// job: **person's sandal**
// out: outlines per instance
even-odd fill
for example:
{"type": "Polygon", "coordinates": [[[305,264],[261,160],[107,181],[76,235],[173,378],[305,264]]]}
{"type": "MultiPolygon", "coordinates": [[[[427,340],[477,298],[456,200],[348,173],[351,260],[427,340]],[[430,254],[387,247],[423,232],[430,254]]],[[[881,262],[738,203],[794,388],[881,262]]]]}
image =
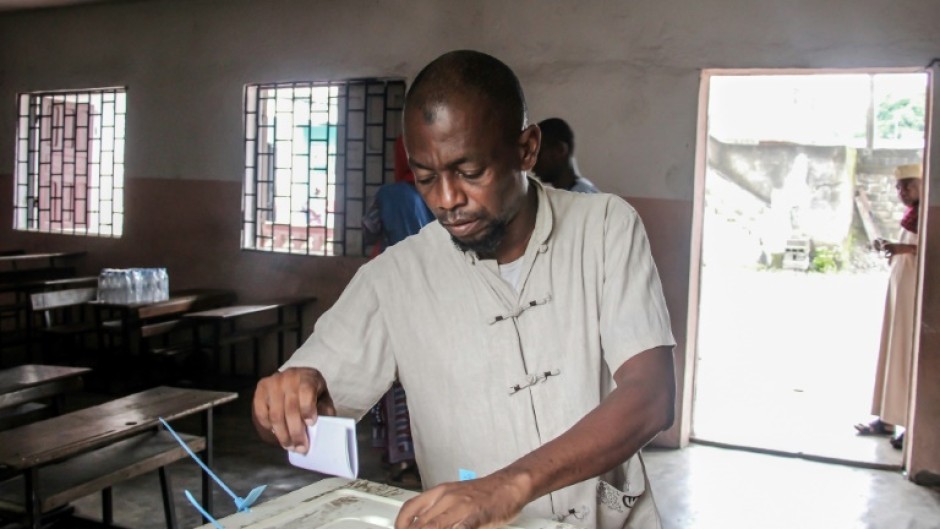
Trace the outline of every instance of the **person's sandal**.
{"type": "Polygon", "coordinates": [[[875,419],[869,423],[860,423],[855,425],[855,429],[857,430],[857,434],[863,436],[886,435],[894,435],[894,428],[886,423],[885,423],[879,419],[875,419]]]}
{"type": "Polygon", "coordinates": [[[893,448],[900,450],[903,448],[903,444],[905,435],[902,431],[899,435],[894,436],[890,439],[890,443],[893,448]]]}

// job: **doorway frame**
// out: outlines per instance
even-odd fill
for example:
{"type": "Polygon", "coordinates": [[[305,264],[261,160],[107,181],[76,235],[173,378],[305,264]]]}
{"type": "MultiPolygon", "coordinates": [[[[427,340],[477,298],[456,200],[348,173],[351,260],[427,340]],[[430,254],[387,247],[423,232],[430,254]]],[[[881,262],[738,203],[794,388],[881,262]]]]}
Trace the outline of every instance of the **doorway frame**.
{"type": "MultiPolygon", "coordinates": [[[[931,181],[940,180],[940,165],[931,166],[932,154],[940,153],[940,116],[933,112],[934,103],[940,95],[936,81],[936,74],[940,72],[940,65],[935,62],[930,66],[863,68],[721,68],[703,69],[700,75],[697,118],[692,223],[691,228],[687,327],[686,332],[685,363],[687,367],[682,378],[683,397],[680,405],[679,428],[680,447],[688,446],[692,435],[692,420],[696,389],[699,313],[707,156],[709,91],[711,78],[719,76],[754,76],[852,74],[884,74],[927,73],[927,99],[925,103],[925,137],[923,155],[924,179],[922,193],[920,243],[923,250],[918,253],[917,295],[915,305],[914,352],[912,373],[910,417],[903,466],[909,470],[912,478],[919,469],[932,469],[940,473],[940,423],[924,425],[926,418],[940,411],[940,386],[934,379],[932,388],[929,375],[940,372],[940,360],[929,366],[921,366],[923,318],[938,313],[940,302],[940,285],[927,293],[930,300],[937,300],[927,306],[929,312],[924,311],[925,288],[930,287],[923,282],[926,261],[934,263],[934,268],[940,270],[940,240],[934,249],[927,242],[928,210],[932,207],[940,207],[940,185],[930,186],[931,181]],[[933,405],[917,407],[917,402],[928,398],[933,405]],[[931,196],[932,187],[937,187],[937,196],[931,196]]],[[[940,345],[940,322],[926,326],[930,343],[940,345]]]]}

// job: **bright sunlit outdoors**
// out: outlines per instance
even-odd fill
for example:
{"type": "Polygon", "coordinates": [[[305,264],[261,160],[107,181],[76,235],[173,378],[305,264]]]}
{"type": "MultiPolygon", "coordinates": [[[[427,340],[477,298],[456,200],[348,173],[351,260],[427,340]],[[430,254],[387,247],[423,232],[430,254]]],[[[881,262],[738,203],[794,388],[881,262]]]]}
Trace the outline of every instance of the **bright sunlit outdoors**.
{"type": "Polygon", "coordinates": [[[708,87],[707,150],[693,436],[706,441],[899,466],[900,453],[855,436],[854,424],[869,417],[880,340],[888,274],[887,259],[871,248],[875,238],[896,239],[904,206],[898,201],[893,173],[897,165],[920,163],[923,159],[927,78],[925,73],[824,73],[801,75],[711,75],[708,87]]]}

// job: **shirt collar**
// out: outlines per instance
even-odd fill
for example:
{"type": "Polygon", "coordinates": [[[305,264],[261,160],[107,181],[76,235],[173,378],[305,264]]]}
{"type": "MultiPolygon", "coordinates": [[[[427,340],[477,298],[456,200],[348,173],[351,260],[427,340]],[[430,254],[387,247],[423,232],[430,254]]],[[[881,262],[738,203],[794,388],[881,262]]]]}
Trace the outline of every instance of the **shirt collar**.
{"type": "Polygon", "coordinates": [[[550,202],[548,198],[548,194],[543,184],[533,177],[528,177],[529,184],[536,188],[538,199],[537,211],[535,224],[532,236],[529,242],[529,248],[534,244],[541,246],[546,246],[550,238],[553,228],[553,219],[554,217],[550,202]]]}

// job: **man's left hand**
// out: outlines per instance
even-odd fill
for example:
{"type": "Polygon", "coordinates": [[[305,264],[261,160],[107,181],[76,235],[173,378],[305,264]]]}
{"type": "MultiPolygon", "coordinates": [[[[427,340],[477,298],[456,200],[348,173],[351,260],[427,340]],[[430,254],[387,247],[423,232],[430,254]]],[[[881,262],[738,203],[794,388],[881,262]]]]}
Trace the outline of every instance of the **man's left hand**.
{"type": "Polygon", "coordinates": [[[519,475],[514,477],[505,471],[500,471],[485,477],[468,481],[447,483],[437,486],[406,502],[400,511],[395,523],[395,529],[486,529],[503,526],[511,522],[529,501],[527,488],[523,484],[527,481],[519,475]]]}

